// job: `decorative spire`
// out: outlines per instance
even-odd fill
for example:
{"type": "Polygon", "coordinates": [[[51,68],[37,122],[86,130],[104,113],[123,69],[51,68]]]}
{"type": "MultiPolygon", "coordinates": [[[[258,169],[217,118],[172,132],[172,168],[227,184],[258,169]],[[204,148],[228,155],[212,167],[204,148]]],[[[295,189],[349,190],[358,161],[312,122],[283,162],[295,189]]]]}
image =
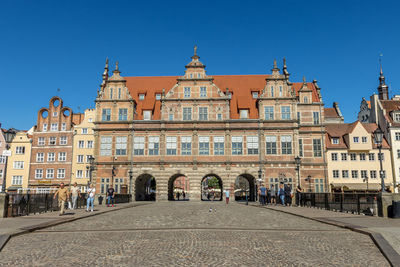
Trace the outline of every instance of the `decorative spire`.
{"type": "Polygon", "coordinates": [[[381,54],[379,59],[380,67],[379,84],[378,89],[379,95],[379,99],[382,100],[388,100],[389,98],[388,86],[385,83],[385,76],[383,75],[382,64],[381,60],[382,54],[381,54]]]}
{"type": "Polygon", "coordinates": [[[117,73],[119,74],[120,73],[119,68],[119,63],[120,62],[116,61],[115,70],[113,72],[114,74],[117,73]]]}
{"type": "Polygon", "coordinates": [[[306,84],[306,79],[304,75],[303,78],[303,84],[306,85],[307,83],[306,84]]]}
{"type": "Polygon", "coordinates": [[[274,59],[273,64],[273,68],[275,69],[279,68],[277,67],[277,63],[276,59],[274,59]]]}
{"type": "Polygon", "coordinates": [[[197,45],[195,45],[194,48],[194,56],[197,56],[197,45]]]}
{"type": "Polygon", "coordinates": [[[287,70],[286,62],[286,58],[283,58],[283,74],[284,74],[286,78],[288,78],[290,74],[289,73],[287,70]]]}

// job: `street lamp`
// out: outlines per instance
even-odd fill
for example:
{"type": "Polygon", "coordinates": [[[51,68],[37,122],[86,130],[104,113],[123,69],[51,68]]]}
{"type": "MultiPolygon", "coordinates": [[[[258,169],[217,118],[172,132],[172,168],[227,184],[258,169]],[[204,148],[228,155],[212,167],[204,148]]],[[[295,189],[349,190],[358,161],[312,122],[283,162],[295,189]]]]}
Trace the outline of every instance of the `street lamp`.
{"type": "Polygon", "coordinates": [[[300,169],[301,159],[298,155],[295,159],[296,168],[298,179],[298,186],[300,186],[300,169]]]}
{"type": "Polygon", "coordinates": [[[379,156],[380,165],[380,169],[381,187],[381,192],[383,193],[385,189],[385,187],[383,175],[382,159],[382,155],[381,151],[383,139],[383,131],[379,128],[377,128],[374,132],[374,139],[376,144],[377,144],[379,151],[378,158],[379,156]]]}
{"type": "Polygon", "coordinates": [[[309,192],[313,191],[311,189],[311,175],[308,175],[306,179],[304,180],[308,182],[309,182],[309,192]]]}
{"type": "Polygon", "coordinates": [[[95,158],[91,155],[88,157],[89,165],[90,166],[86,166],[86,168],[89,172],[89,176],[88,185],[87,184],[88,188],[89,188],[89,187],[92,182],[92,172],[95,168],[94,167],[94,162],[95,158]]]}
{"type": "Polygon", "coordinates": [[[16,131],[13,129],[8,129],[8,130],[4,132],[4,137],[6,144],[5,148],[7,149],[4,152],[3,150],[3,155],[5,158],[5,165],[2,184],[2,192],[5,192],[6,188],[6,176],[7,172],[8,156],[11,156],[9,151],[8,151],[10,148],[10,144],[15,136],[16,135],[16,131]],[[8,152],[5,152],[6,151],[8,152]]]}
{"type": "Polygon", "coordinates": [[[132,197],[131,193],[132,193],[131,189],[132,191],[132,183],[133,171],[131,170],[130,169],[128,173],[129,175],[129,182],[130,180],[129,185],[129,191],[130,197],[132,197]]]}

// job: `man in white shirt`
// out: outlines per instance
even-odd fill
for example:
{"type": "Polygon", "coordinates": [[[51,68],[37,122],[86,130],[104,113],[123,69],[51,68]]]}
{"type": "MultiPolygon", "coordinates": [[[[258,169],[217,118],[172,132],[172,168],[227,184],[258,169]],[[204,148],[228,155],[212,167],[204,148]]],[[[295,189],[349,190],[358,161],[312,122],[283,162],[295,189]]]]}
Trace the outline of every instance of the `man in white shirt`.
{"type": "Polygon", "coordinates": [[[77,207],[77,200],[78,196],[81,197],[80,190],[78,187],[76,181],[72,187],[71,187],[70,191],[72,202],[72,210],[76,209],[77,207]]]}

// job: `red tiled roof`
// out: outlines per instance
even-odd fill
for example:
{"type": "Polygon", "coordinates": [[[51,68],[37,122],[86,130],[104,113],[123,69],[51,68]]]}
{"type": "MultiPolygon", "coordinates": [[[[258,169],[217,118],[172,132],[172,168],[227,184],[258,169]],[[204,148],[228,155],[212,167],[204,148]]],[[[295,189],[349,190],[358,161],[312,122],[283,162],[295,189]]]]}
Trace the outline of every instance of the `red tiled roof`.
{"type": "Polygon", "coordinates": [[[324,114],[325,118],[340,118],[340,117],[335,108],[324,108],[324,114]]]}
{"type": "MultiPolygon", "coordinates": [[[[230,102],[231,116],[232,119],[240,119],[239,109],[249,109],[249,119],[258,119],[258,110],[256,106],[256,100],[252,96],[252,92],[258,92],[260,95],[266,84],[266,78],[270,75],[213,75],[214,82],[222,92],[226,92],[227,87],[232,94],[232,98],[230,102]]],[[[148,77],[124,77],[127,82],[127,86],[132,98],[137,102],[136,119],[140,120],[143,119],[143,110],[153,110],[153,119],[157,120],[161,119],[160,108],[160,101],[155,99],[155,93],[161,93],[163,88],[165,89],[165,94],[167,94],[175,85],[179,76],[164,76],[148,77]],[[145,93],[146,95],[144,100],[139,100],[139,93],[145,93]]],[[[313,83],[307,83],[308,88],[312,89],[313,102],[319,102],[317,91],[313,83]]],[[[302,86],[303,83],[292,83],[297,95],[302,86]]]]}

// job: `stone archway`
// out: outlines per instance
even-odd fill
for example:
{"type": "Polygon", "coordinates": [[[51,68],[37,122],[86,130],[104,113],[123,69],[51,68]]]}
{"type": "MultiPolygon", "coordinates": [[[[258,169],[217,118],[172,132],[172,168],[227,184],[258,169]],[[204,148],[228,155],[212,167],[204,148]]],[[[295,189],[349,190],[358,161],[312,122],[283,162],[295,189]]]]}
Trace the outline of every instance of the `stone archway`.
{"type": "Polygon", "coordinates": [[[189,184],[189,180],[186,175],[180,174],[176,174],[172,176],[171,176],[168,181],[168,200],[174,201],[175,200],[185,200],[183,201],[189,200],[189,192],[190,188],[189,184]]]}
{"type": "Polygon", "coordinates": [[[223,197],[223,184],[222,179],[218,176],[214,174],[211,174],[204,176],[201,182],[201,200],[204,201],[212,201],[210,200],[217,201],[222,201],[223,197]]]}
{"type": "Polygon", "coordinates": [[[256,181],[255,177],[249,174],[240,174],[236,179],[234,188],[235,194],[235,200],[237,201],[241,201],[246,199],[246,195],[247,195],[248,201],[255,201],[256,199],[256,181]]]}
{"type": "Polygon", "coordinates": [[[152,175],[148,174],[142,174],[136,178],[135,185],[135,200],[138,201],[155,201],[156,199],[156,181],[154,177],[152,175]]]}

